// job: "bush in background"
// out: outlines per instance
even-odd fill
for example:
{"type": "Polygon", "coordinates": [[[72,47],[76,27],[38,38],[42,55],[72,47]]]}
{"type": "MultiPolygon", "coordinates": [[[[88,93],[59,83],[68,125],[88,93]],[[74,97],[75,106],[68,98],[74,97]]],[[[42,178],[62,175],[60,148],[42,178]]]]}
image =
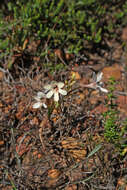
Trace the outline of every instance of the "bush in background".
{"type": "MultiPolygon", "coordinates": [[[[26,39],[33,40],[41,40],[41,53],[43,57],[47,51],[47,49],[51,49],[59,47],[66,50],[71,53],[77,53],[85,48],[87,48],[88,44],[100,44],[103,40],[106,35],[109,35],[106,37],[115,37],[115,30],[122,25],[126,24],[127,2],[120,1],[115,1],[109,0],[105,1],[95,0],[67,0],[58,0],[60,1],[52,0],[18,0],[13,2],[8,1],[2,5],[0,12],[0,44],[1,58],[14,53],[13,52],[16,47],[24,48],[24,43],[26,39]]],[[[36,55],[39,52],[35,52],[36,55]]]]}

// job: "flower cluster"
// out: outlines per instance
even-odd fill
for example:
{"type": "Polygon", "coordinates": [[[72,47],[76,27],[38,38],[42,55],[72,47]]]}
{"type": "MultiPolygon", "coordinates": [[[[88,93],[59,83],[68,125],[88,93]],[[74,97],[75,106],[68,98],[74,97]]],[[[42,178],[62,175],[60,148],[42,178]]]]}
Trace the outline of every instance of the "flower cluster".
{"type": "Polygon", "coordinates": [[[94,89],[98,89],[103,92],[106,93],[108,93],[108,90],[102,87],[103,83],[102,81],[101,83],[101,81],[103,74],[104,73],[100,72],[96,75],[97,74],[93,73],[93,82],[87,85],[84,85],[84,87],[86,87],[94,89]]]}
{"type": "Polygon", "coordinates": [[[45,85],[44,88],[48,93],[46,94],[46,98],[51,98],[54,94],[54,101],[58,102],[59,100],[59,93],[63,95],[67,95],[67,92],[61,88],[65,87],[64,86],[64,83],[60,82],[56,82],[54,81],[49,85],[45,85]]]}
{"type": "Polygon", "coordinates": [[[57,102],[59,101],[59,94],[63,95],[67,95],[67,91],[61,88],[65,87],[64,86],[64,83],[60,82],[52,81],[51,84],[46,85],[44,86],[45,92],[46,93],[40,92],[39,92],[36,94],[38,95],[33,98],[37,101],[33,106],[34,109],[35,107],[35,109],[40,107],[43,106],[45,108],[47,108],[47,105],[44,103],[43,103],[41,99],[44,98],[48,98],[48,99],[52,97],[53,95],[54,97],[54,101],[57,102]]]}
{"type": "MultiPolygon", "coordinates": [[[[52,96],[54,97],[54,101],[57,102],[59,101],[59,96],[60,94],[65,96],[66,94],[67,96],[67,91],[63,89],[64,85],[64,84],[65,83],[61,82],[52,81],[51,84],[48,84],[44,86],[45,92],[46,93],[40,92],[38,92],[36,97],[35,95],[34,99],[37,101],[37,102],[33,104],[33,108],[37,109],[38,108],[42,106],[45,108],[47,108],[47,106],[44,102],[43,99],[48,99],[52,97],[52,96]]],[[[102,87],[102,83],[103,84],[101,81],[103,74],[104,73],[100,72],[96,75],[97,74],[93,73],[93,82],[89,84],[85,85],[82,86],[85,87],[99,90],[105,93],[108,93],[108,90],[102,87]]]]}
{"type": "Polygon", "coordinates": [[[41,99],[44,98],[45,98],[45,94],[43,92],[39,92],[36,94],[38,95],[33,98],[37,101],[34,105],[33,103],[33,108],[36,109],[43,106],[45,108],[47,108],[47,105],[44,103],[43,103],[41,99]]]}

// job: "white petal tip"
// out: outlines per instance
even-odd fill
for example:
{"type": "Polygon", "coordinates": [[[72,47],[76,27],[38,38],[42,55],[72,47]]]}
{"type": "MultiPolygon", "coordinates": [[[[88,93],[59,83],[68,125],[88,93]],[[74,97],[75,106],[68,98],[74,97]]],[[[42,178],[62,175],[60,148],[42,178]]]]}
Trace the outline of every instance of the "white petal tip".
{"type": "Polygon", "coordinates": [[[97,78],[96,82],[98,82],[102,79],[103,73],[104,72],[100,72],[97,74],[97,78]]]}
{"type": "Polygon", "coordinates": [[[59,82],[57,83],[58,87],[59,88],[63,88],[64,87],[64,83],[63,82],[59,82]]]}
{"type": "Polygon", "coordinates": [[[44,108],[47,108],[47,105],[44,103],[42,104],[44,108]]]}
{"type": "Polygon", "coordinates": [[[45,94],[42,92],[38,92],[37,95],[38,99],[39,98],[45,97],[45,94]]]}
{"type": "Polygon", "coordinates": [[[65,90],[59,89],[59,93],[63,95],[67,95],[67,91],[65,90]]]}
{"type": "Polygon", "coordinates": [[[53,93],[53,91],[51,90],[46,94],[46,98],[50,99],[52,97],[53,93]]]}
{"type": "Polygon", "coordinates": [[[104,88],[101,87],[99,88],[102,92],[107,93],[108,93],[108,90],[104,88]]]}
{"type": "Polygon", "coordinates": [[[48,84],[44,86],[45,91],[46,90],[50,90],[52,87],[52,85],[48,84]]]}
{"type": "Polygon", "coordinates": [[[41,102],[38,102],[32,105],[34,106],[31,106],[35,109],[39,108],[43,105],[42,104],[41,102]]]}
{"type": "Polygon", "coordinates": [[[57,102],[59,101],[59,94],[58,93],[54,93],[54,101],[57,102]]]}

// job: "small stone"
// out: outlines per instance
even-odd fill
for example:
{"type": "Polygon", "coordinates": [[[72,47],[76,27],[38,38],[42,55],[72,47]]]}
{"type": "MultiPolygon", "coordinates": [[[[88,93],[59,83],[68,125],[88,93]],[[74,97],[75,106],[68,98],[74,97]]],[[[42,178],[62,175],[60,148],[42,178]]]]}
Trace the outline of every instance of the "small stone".
{"type": "Polygon", "coordinates": [[[120,186],[124,186],[126,183],[126,178],[125,180],[123,176],[123,179],[122,177],[118,179],[117,185],[120,186]]]}
{"type": "Polygon", "coordinates": [[[103,80],[106,81],[107,81],[112,77],[116,80],[120,80],[122,76],[121,69],[121,67],[117,64],[115,64],[115,65],[107,67],[105,67],[102,71],[104,75],[103,76],[103,80]]]}
{"type": "Polygon", "coordinates": [[[98,114],[100,114],[105,112],[109,109],[107,107],[102,104],[100,105],[96,107],[94,107],[96,108],[92,110],[91,113],[98,114]]]}
{"type": "Polygon", "coordinates": [[[71,184],[73,185],[69,185],[64,189],[67,190],[77,190],[77,185],[75,184],[71,184]]]}
{"type": "Polygon", "coordinates": [[[123,30],[122,35],[121,37],[123,41],[127,41],[127,28],[126,26],[123,30]]]}
{"type": "Polygon", "coordinates": [[[117,98],[116,102],[118,106],[118,110],[122,113],[127,116],[127,105],[126,107],[127,103],[127,96],[119,95],[117,98]]]}
{"type": "Polygon", "coordinates": [[[78,93],[77,95],[76,102],[78,105],[82,103],[82,102],[85,98],[85,94],[83,93],[78,93]]]}
{"type": "Polygon", "coordinates": [[[76,80],[80,80],[81,78],[80,74],[77,72],[72,71],[71,74],[72,77],[73,75],[76,80]]]}
{"type": "Polygon", "coordinates": [[[0,146],[3,145],[4,145],[4,141],[1,140],[0,142],[0,146]]]}
{"type": "Polygon", "coordinates": [[[59,177],[60,173],[60,171],[56,169],[50,169],[48,172],[48,177],[52,178],[50,179],[55,179],[59,177]]]}
{"type": "Polygon", "coordinates": [[[55,55],[61,59],[65,59],[63,58],[63,54],[62,50],[59,49],[55,49],[54,51],[55,55]]]}
{"type": "Polygon", "coordinates": [[[69,53],[65,53],[65,56],[66,60],[70,60],[74,58],[74,55],[69,53]]]}
{"type": "Polygon", "coordinates": [[[0,71],[0,79],[1,81],[4,77],[4,73],[0,71]]]}

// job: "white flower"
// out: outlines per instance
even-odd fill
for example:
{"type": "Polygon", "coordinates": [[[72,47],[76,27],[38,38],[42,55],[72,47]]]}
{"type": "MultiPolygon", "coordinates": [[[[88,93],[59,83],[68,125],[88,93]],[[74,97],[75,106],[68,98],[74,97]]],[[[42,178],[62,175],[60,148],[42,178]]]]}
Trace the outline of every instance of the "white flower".
{"type": "Polygon", "coordinates": [[[54,101],[58,102],[59,100],[59,93],[63,95],[67,95],[67,92],[61,88],[65,87],[64,86],[64,83],[60,82],[53,81],[52,83],[44,86],[44,89],[49,93],[46,94],[46,98],[51,98],[54,94],[54,101]]]}
{"type": "Polygon", "coordinates": [[[37,101],[34,105],[33,103],[33,108],[36,109],[41,107],[42,106],[45,108],[47,108],[47,105],[40,100],[43,98],[45,98],[45,94],[43,92],[39,92],[36,94],[38,95],[33,98],[37,101]]]}
{"type": "Polygon", "coordinates": [[[103,74],[104,73],[100,72],[96,75],[97,74],[93,73],[93,80],[94,82],[84,86],[90,88],[94,89],[98,89],[103,92],[106,93],[108,93],[108,90],[100,86],[103,84],[101,81],[103,74]]]}

